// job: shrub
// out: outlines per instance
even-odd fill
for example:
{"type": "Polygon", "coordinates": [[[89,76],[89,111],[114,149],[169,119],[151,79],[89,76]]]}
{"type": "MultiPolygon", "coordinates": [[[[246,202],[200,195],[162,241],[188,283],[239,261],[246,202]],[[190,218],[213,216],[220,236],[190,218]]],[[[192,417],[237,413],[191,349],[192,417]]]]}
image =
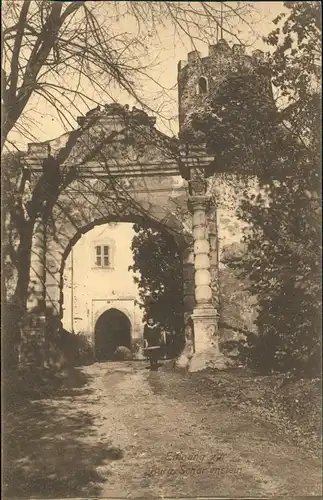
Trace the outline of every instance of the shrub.
{"type": "Polygon", "coordinates": [[[86,365],[93,363],[93,349],[88,336],[83,334],[75,334],[64,329],[59,321],[54,318],[53,321],[48,320],[47,329],[47,337],[49,360],[50,365],[60,369],[64,367],[86,365]]]}
{"type": "Polygon", "coordinates": [[[118,360],[132,360],[133,357],[132,354],[131,350],[124,346],[118,346],[114,353],[114,357],[118,360]]]}
{"type": "Polygon", "coordinates": [[[73,334],[75,339],[77,354],[77,364],[80,365],[88,365],[93,363],[94,361],[93,347],[90,341],[88,336],[84,334],[73,334]]]}

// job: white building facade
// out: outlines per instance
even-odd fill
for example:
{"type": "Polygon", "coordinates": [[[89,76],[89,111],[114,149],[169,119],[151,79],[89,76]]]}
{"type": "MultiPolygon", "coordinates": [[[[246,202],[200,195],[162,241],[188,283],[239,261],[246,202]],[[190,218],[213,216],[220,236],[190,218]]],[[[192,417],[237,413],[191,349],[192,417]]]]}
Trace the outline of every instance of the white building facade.
{"type": "Polygon", "coordinates": [[[110,355],[107,351],[102,357],[110,358],[111,351],[119,345],[124,345],[130,349],[135,344],[142,345],[143,333],[143,311],[138,304],[139,299],[137,286],[134,282],[134,273],[128,269],[133,263],[131,247],[132,238],[135,234],[131,223],[115,223],[97,226],[82,236],[79,241],[75,244],[66,261],[64,272],[63,327],[67,330],[79,334],[86,335],[93,346],[96,357],[101,356],[98,352],[98,344],[103,341],[98,337],[105,337],[110,355]],[[112,344],[108,346],[109,335],[115,335],[112,344]],[[120,323],[120,317],[123,324],[119,332],[116,323],[120,323]]]}

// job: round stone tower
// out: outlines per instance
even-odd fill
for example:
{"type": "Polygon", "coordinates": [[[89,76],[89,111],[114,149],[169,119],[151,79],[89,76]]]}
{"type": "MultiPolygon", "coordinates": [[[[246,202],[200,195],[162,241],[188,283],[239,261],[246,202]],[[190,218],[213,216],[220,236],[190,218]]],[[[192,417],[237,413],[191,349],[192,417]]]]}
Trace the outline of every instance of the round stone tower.
{"type": "MultiPolygon", "coordinates": [[[[221,369],[225,364],[221,354],[220,340],[234,340],[235,326],[244,325],[250,331],[254,330],[255,313],[254,300],[245,290],[237,302],[235,296],[241,285],[245,286],[225,262],[224,255],[238,255],[243,250],[242,243],[244,225],[236,214],[245,188],[256,193],[258,188],[251,179],[239,184],[239,176],[231,172],[229,175],[217,168],[217,159],[208,150],[207,145],[208,139],[203,132],[195,130],[192,123],[193,115],[202,117],[212,112],[212,102],[222,86],[235,78],[244,86],[244,78],[240,76],[247,76],[246,81],[252,82],[251,92],[255,91],[266,99],[272,100],[271,84],[263,51],[256,50],[250,55],[245,55],[245,46],[236,44],[231,46],[222,38],[214,45],[210,45],[208,57],[202,57],[198,51],[189,52],[187,61],[178,61],[179,118],[179,133],[184,176],[189,185],[189,205],[192,212],[194,248],[195,286],[195,300],[196,304],[192,317],[194,328],[195,352],[190,365],[190,371],[198,370],[210,364],[221,369]],[[227,329],[219,328],[220,320],[222,325],[229,325],[227,329]]],[[[236,125],[232,122],[232,130],[236,125]]]]}
{"type": "MultiPolygon", "coordinates": [[[[191,51],[188,55],[187,61],[179,61],[178,66],[179,117],[179,122],[180,134],[190,127],[190,119],[192,114],[207,111],[210,107],[211,101],[220,85],[229,77],[242,71],[252,72],[261,65],[264,65],[264,53],[259,50],[255,50],[250,56],[245,54],[245,46],[237,44],[230,47],[225,39],[220,39],[217,44],[209,46],[209,53],[207,57],[202,57],[198,51],[191,51]]],[[[266,92],[271,91],[269,78],[266,78],[266,92]]]]}

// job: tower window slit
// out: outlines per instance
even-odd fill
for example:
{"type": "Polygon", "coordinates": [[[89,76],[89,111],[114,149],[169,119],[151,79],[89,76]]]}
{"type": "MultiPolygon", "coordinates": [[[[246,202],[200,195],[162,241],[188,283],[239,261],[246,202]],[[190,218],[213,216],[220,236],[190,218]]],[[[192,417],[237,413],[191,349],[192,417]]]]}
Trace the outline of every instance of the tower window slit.
{"type": "Polygon", "coordinates": [[[199,94],[203,94],[207,93],[208,89],[207,80],[205,77],[200,77],[198,83],[198,90],[199,94]]]}

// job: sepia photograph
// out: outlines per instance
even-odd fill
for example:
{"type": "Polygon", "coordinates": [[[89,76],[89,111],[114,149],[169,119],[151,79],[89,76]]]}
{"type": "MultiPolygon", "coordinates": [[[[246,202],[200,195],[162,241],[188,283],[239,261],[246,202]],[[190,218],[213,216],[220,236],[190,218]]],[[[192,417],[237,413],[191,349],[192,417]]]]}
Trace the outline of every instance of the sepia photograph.
{"type": "Polygon", "coordinates": [[[3,500],[128,499],[322,499],[322,159],[322,5],[320,1],[284,1],[1,0],[1,245],[2,495],[3,500]]]}

